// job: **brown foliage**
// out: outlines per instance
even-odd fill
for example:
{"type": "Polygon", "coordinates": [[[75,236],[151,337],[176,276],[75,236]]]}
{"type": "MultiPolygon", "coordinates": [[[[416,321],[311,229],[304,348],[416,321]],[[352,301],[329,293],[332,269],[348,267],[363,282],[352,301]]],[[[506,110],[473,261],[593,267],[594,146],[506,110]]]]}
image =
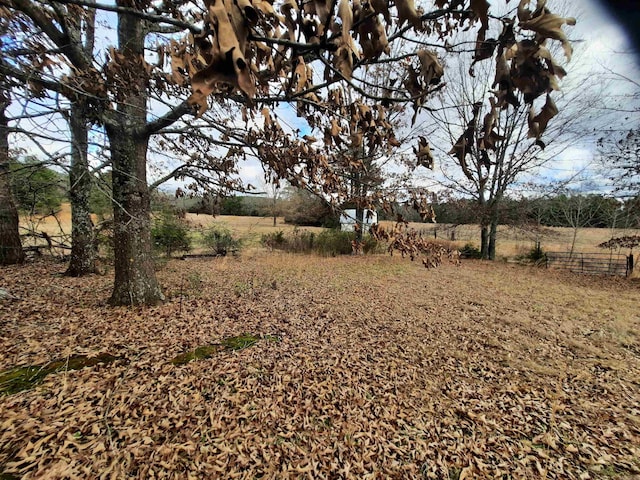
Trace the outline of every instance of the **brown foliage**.
{"type": "Polygon", "coordinates": [[[611,239],[598,245],[599,248],[607,249],[620,248],[625,248],[632,249],[640,246],[640,235],[633,235],[631,236],[625,236],[611,239]]]}

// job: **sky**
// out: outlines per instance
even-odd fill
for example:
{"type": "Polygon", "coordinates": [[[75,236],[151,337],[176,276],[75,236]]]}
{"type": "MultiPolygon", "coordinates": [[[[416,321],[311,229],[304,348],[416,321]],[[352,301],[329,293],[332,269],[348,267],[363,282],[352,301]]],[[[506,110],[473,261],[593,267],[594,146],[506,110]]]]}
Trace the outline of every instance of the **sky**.
{"type": "MultiPolygon", "coordinates": [[[[633,79],[640,78],[640,60],[637,47],[624,28],[611,13],[605,2],[594,0],[588,0],[574,3],[578,8],[576,26],[564,28],[575,43],[576,54],[574,59],[579,65],[570,65],[576,69],[568,74],[580,78],[597,74],[599,79],[611,81],[602,92],[603,100],[608,94],[615,97],[638,91],[638,87],[633,85],[618,75],[633,79]]],[[[609,191],[602,180],[606,173],[598,161],[596,140],[599,136],[598,128],[609,125],[624,125],[619,128],[631,128],[640,126],[640,117],[637,113],[624,120],[627,114],[617,115],[603,110],[600,121],[594,120],[595,133],[570,146],[540,172],[543,177],[558,180],[576,179],[569,186],[580,190],[586,178],[592,189],[594,184],[603,192],[609,191]]],[[[640,112],[640,105],[636,105],[636,109],[640,112]]],[[[640,11],[639,4],[635,10],[640,11]]],[[[565,83],[570,84],[570,78],[565,83]]]]}
{"type": "MultiPolygon", "coordinates": [[[[598,73],[612,79],[602,95],[618,95],[629,91],[630,83],[615,77],[614,73],[633,79],[640,78],[640,58],[632,54],[632,39],[615,19],[603,6],[599,0],[583,0],[579,2],[564,2],[570,14],[576,16],[578,21],[575,27],[565,27],[565,30],[574,42],[576,53],[572,63],[569,67],[569,76],[563,83],[567,89],[575,82],[598,73]]],[[[595,142],[598,131],[591,136],[569,145],[539,172],[540,176],[552,180],[562,180],[588,178],[592,180],[604,175],[596,163],[597,149],[595,142]]],[[[250,161],[241,165],[240,175],[246,182],[259,185],[264,172],[257,161],[250,161]]],[[[282,123],[293,128],[300,127],[301,123],[291,108],[280,109],[279,115],[282,123]]],[[[603,112],[601,117],[594,124],[598,129],[603,124],[620,122],[620,118],[611,118],[611,113],[603,112]]],[[[53,150],[65,151],[66,145],[61,142],[50,142],[48,146],[45,141],[44,146],[53,150]]],[[[636,114],[626,121],[629,126],[640,126],[640,120],[636,114]]],[[[107,24],[113,23],[113,14],[105,14],[103,21],[107,24]]],[[[99,40],[108,43],[113,33],[105,33],[99,40]]],[[[180,184],[173,182],[164,186],[168,190],[174,189],[180,184]]],[[[554,5],[557,0],[549,0],[548,4],[553,10],[557,10],[554,5]]],[[[32,148],[34,153],[39,154],[38,148],[32,148]]]]}

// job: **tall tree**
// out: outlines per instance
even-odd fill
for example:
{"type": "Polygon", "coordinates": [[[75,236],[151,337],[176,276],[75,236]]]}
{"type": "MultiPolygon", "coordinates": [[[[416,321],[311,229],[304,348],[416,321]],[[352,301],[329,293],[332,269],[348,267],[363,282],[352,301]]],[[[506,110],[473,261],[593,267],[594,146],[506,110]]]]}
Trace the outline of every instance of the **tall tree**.
{"type": "MultiPolygon", "coordinates": [[[[72,95],[68,118],[71,147],[69,179],[69,195],[72,213],[72,247],[69,264],[66,274],[72,276],[80,276],[96,272],[96,265],[97,247],[94,236],[94,227],[90,212],[90,195],[93,184],[93,176],[90,170],[88,155],[89,130],[90,116],[88,109],[87,99],[79,95],[72,95]]],[[[86,61],[85,70],[93,58],[95,38],[95,10],[90,8],[78,8],[75,15],[63,15],[64,20],[70,41],[78,45],[86,61]]]]}
{"type": "MultiPolygon", "coordinates": [[[[18,264],[24,262],[24,256],[19,231],[19,221],[18,212],[14,202],[11,190],[9,159],[9,132],[8,119],[5,113],[10,103],[8,92],[0,90],[0,265],[18,264]]],[[[0,88],[4,86],[0,83],[0,88]]]]}
{"type": "MultiPolygon", "coordinates": [[[[95,10],[78,6],[44,6],[33,2],[17,0],[6,5],[14,8],[0,18],[4,27],[12,32],[13,41],[4,49],[4,55],[0,63],[3,73],[22,83],[19,89],[23,94],[22,107],[37,112],[26,117],[32,120],[38,117],[48,119],[41,128],[26,130],[18,126],[20,115],[15,118],[16,127],[11,130],[25,134],[45,155],[55,156],[39,141],[58,142],[69,139],[70,175],[69,195],[72,212],[72,245],[71,258],[67,274],[77,276],[95,272],[96,249],[93,240],[93,227],[89,211],[88,199],[92,181],[88,161],[88,135],[90,119],[86,106],[89,100],[77,86],[76,73],[85,71],[92,65],[95,27],[95,10]],[[65,117],[69,124],[68,134],[62,134],[49,128],[58,129],[65,117]],[[67,102],[57,100],[61,93],[67,102]],[[67,60],[61,61],[63,55],[67,60]]],[[[67,167],[63,158],[51,158],[54,163],[67,167]]]]}
{"type": "MultiPolygon", "coordinates": [[[[536,58],[519,58],[529,47],[528,42],[516,42],[513,36],[513,25],[505,23],[499,38],[495,40],[498,69],[492,72],[485,64],[476,65],[478,53],[472,63],[457,59],[458,70],[453,72],[455,80],[442,94],[439,106],[430,112],[437,125],[436,144],[454,165],[453,169],[447,168],[448,161],[444,159],[445,186],[475,200],[477,217],[481,228],[481,258],[495,260],[497,232],[502,204],[508,191],[526,174],[534,171],[552,158],[552,154],[543,150],[563,139],[582,116],[587,107],[583,102],[580,112],[575,108],[566,108],[560,112],[551,94],[558,86],[553,75],[522,89],[513,88],[527,81],[532,73],[546,65],[559,78],[565,77],[565,70],[555,63],[547,49],[536,58]],[[512,67],[511,77],[506,76],[506,60],[515,56],[517,60],[512,67]],[[559,113],[563,114],[561,122],[557,122],[547,129],[547,124],[559,113]],[[544,97],[544,103],[533,101],[539,97],[544,97]],[[454,146],[449,149],[450,141],[454,146]]],[[[563,99],[564,106],[572,103],[567,99],[563,99]]],[[[560,150],[552,148],[554,154],[558,154],[560,150]]],[[[582,134],[573,134],[573,140],[582,134]]]]}

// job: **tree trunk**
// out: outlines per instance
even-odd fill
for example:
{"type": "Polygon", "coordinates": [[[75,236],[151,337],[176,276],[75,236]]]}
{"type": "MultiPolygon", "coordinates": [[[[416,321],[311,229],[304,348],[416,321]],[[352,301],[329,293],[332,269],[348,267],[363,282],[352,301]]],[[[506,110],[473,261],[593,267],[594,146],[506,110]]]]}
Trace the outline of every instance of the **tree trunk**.
{"type": "Polygon", "coordinates": [[[161,302],[164,298],[155,275],[150,228],[150,195],[146,179],[146,163],[147,139],[137,139],[123,129],[114,130],[108,127],[107,132],[110,141],[113,170],[114,250],[115,282],[110,304],[115,305],[152,305],[161,302]]]}
{"type": "Polygon", "coordinates": [[[496,256],[496,243],[498,223],[498,217],[492,218],[489,231],[488,254],[488,260],[495,260],[496,256]]]}
{"type": "Polygon", "coordinates": [[[273,223],[273,227],[276,227],[277,225],[277,197],[274,191],[273,205],[272,203],[273,223]]]}
{"type": "Polygon", "coordinates": [[[496,257],[496,247],[497,233],[499,221],[499,203],[502,197],[497,195],[490,201],[486,205],[486,212],[488,219],[488,224],[485,228],[489,230],[486,232],[487,238],[487,249],[486,254],[483,258],[494,261],[496,257]]]}
{"type": "Polygon", "coordinates": [[[9,99],[4,92],[0,92],[0,265],[18,264],[24,262],[24,254],[19,233],[19,216],[12,195],[10,185],[9,154],[8,131],[8,120],[4,113],[9,104],[9,99]]]}
{"type": "Polygon", "coordinates": [[[72,246],[70,264],[65,274],[72,276],[81,276],[96,272],[96,248],[94,236],[94,228],[90,213],[89,201],[92,184],[87,155],[88,149],[88,130],[83,109],[78,104],[72,104],[70,118],[70,127],[72,144],[71,153],[70,188],[69,192],[72,215],[72,246]]]}
{"type": "Polygon", "coordinates": [[[355,237],[355,241],[359,244],[361,244],[363,239],[364,225],[364,209],[360,206],[356,206],[356,220],[355,237]]]}
{"type": "Polygon", "coordinates": [[[489,259],[489,225],[481,225],[481,259],[489,259]]]}
{"type": "Polygon", "coordinates": [[[145,131],[147,107],[146,102],[147,81],[142,63],[144,56],[144,41],[146,33],[143,19],[122,12],[118,17],[118,41],[124,64],[128,64],[123,74],[138,72],[136,76],[123,79],[127,84],[126,94],[118,100],[117,109],[105,126],[110,145],[113,182],[115,281],[110,303],[114,305],[152,305],[161,302],[164,298],[155,275],[150,227],[150,195],[146,175],[146,158],[148,146],[148,135],[145,131]]]}

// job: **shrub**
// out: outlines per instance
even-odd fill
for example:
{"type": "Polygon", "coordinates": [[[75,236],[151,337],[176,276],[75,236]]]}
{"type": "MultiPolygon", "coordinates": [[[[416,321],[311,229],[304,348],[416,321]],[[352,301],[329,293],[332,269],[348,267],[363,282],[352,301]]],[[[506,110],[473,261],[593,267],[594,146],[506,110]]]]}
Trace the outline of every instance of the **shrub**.
{"type": "Polygon", "coordinates": [[[351,232],[346,232],[338,230],[325,230],[318,235],[314,250],[321,255],[326,256],[333,256],[351,254],[353,250],[352,247],[352,242],[355,238],[355,234],[351,232]]]}
{"type": "MultiPolygon", "coordinates": [[[[294,253],[315,253],[325,256],[332,256],[343,255],[352,253],[352,242],[355,238],[355,233],[336,230],[326,230],[316,235],[315,233],[303,230],[294,229],[292,233],[285,235],[283,231],[275,232],[263,235],[261,240],[262,244],[272,249],[276,249],[294,253]]],[[[381,250],[380,245],[372,235],[366,235],[363,240],[363,251],[368,254],[377,253],[381,250]]]]}
{"type": "Polygon", "coordinates": [[[168,256],[177,251],[189,251],[191,247],[188,228],[186,224],[175,216],[168,213],[164,213],[155,221],[151,232],[154,245],[157,249],[162,250],[168,256]]]}
{"type": "Polygon", "coordinates": [[[220,225],[213,225],[204,232],[203,239],[203,244],[216,255],[225,256],[229,253],[236,254],[240,247],[240,241],[233,238],[231,231],[226,226],[220,225]]]}
{"type": "Polygon", "coordinates": [[[547,257],[546,256],[546,252],[543,251],[539,242],[536,242],[536,245],[532,248],[525,254],[518,257],[518,260],[522,260],[536,264],[540,264],[545,262],[547,257]]]}
{"type": "Polygon", "coordinates": [[[482,254],[480,250],[474,245],[470,243],[466,243],[460,251],[460,256],[463,258],[467,258],[478,259],[482,258],[482,254]]]}
{"type": "Polygon", "coordinates": [[[386,251],[384,243],[378,241],[373,235],[368,234],[363,237],[363,250],[364,254],[374,254],[383,253],[386,251]]]}
{"type": "Polygon", "coordinates": [[[263,234],[261,238],[261,243],[265,246],[271,249],[279,249],[283,245],[285,241],[284,233],[281,229],[280,231],[263,234]]]}

